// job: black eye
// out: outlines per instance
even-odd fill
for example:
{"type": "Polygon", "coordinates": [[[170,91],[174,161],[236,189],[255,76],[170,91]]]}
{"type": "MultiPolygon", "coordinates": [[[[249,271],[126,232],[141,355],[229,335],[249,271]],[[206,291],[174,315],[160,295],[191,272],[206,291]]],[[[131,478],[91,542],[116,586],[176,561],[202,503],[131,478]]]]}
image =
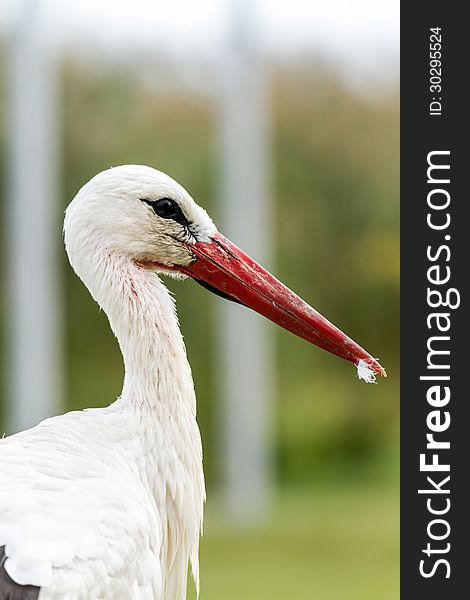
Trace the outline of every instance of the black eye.
{"type": "Polygon", "coordinates": [[[174,219],[179,215],[180,210],[177,204],[172,200],[168,198],[162,198],[162,199],[155,201],[153,205],[154,210],[157,215],[163,218],[169,218],[174,219]]]}
{"type": "Polygon", "coordinates": [[[152,207],[154,211],[159,217],[167,219],[172,219],[183,225],[187,225],[190,223],[186,218],[182,212],[180,207],[175,201],[170,198],[164,198],[152,201],[145,199],[141,200],[152,207]]]}

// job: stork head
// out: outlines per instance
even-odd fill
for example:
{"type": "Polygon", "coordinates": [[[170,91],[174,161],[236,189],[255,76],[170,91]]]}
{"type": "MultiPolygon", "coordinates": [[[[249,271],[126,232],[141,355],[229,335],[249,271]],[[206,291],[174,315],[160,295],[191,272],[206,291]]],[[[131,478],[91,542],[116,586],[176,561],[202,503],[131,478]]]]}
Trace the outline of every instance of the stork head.
{"type": "Polygon", "coordinates": [[[385,371],[374,358],[217,231],[215,226],[204,209],[197,205],[185,189],[165,174],[149,167],[137,165],[128,165],[110,169],[98,174],[82,188],[67,209],[64,226],[65,243],[71,264],[80,276],[89,267],[90,253],[104,255],[117,254],[133,262],[138,268],[175,275],[190,277],[215,293],[249,307],[302,338],[357,365],[359,375],[371,382],[377,372],[385,376],[385,371]]]}

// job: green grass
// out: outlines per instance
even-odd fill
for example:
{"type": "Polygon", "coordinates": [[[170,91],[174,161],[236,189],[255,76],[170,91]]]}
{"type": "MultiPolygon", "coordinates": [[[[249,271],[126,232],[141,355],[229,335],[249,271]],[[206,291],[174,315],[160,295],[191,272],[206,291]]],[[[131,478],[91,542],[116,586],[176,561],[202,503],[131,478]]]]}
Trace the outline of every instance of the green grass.
{"type": "Polygon", "coordinates": [[[324,600],[383,600],[399,598],[399,539],[398,492],[396,487],[382,487],[375,489],[369,485],[360,487],[330,488],[284,492],[278,499],[266,524],[255,529],[225,528],[208,505],[206,528],[200,551],[201,573],[201,589],[200,600],[272,600],[281,599],[310,600],[316,598],[324,600]]]}

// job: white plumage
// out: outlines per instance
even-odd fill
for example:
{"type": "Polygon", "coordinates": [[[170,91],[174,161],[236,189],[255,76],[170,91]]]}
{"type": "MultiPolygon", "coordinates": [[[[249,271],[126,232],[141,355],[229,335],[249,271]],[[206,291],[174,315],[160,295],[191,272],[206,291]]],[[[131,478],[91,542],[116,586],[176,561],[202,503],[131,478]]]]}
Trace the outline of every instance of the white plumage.
{"type": "MultiPolygon", "coordinates": [[[[174,224],[156,219],[154,212],[139,199],[166,196],[175,197],[199,226],[200,237],[216,231],[211,221],[180,186],[164,175],[148,167],[119,167],[99,175],[83,188],[66,211],[65,240],[71,264],[105,312],[118,339],[125,361],[125,379],[121,397],[109,407],[75,412],[45,420],[36,427],[0,441],[0,546],[6,545],[5,569],[14,581],[41,587],[40,599],[185,599],[188,560],[198,583],[198,546],[205,498],[201,448],[192,378],[172,299],[155,273],[136,264],[135,259],[156,256],[164,260],[166,228],[174,224]]],[[[184,262],[185,250],[173,250],[184,262]]]]}
{"type": "Polygon", "coordinates": [[[121,397],[107,408],[74,412],[48,419],[33,428],[0,441],[0,598],[39,598],[43,600],[184,600],[189,563],[199,589],[198,546],[201,532],[205,494],[200,435],[196,421],[196,406],[193,382],[172,299],[156,273],[190,276],[215,292],[249,306],[303,338],[372,372],[386,373],[369,354],[218,233],[212,221],[181,186],[164,174],[145,166],[122,166],[100,173],[81,189],[66,211],[64,234],[70,263],[107,316],[120,345],[125,365],[125,377],[121,397]]]}

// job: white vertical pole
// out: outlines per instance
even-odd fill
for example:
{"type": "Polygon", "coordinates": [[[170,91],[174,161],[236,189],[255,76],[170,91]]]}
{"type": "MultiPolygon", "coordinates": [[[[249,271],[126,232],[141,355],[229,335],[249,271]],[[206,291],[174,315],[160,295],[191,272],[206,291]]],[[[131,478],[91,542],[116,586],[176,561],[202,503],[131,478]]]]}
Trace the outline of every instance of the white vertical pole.
{"type": "MultiPolygon", "coordinates": [[[[247,0],[231,0],[232,9],[227,57],[221,64],[223,84],[221,108],[222,201],[221,230],[256,259],[265,264],[269,261],[271,220],[268,185],[267,119],[266,84],[262,55],[257,38],[256,21],[252,13],[253,3],[247,0]]],[[[266,508],[272,477],[270,461],[271,373],[271,355],[266,322],[259,316],[240,306],[226,302],[220,304],[220,352],[221,369],[220,402],[222,409],[221,437],[223,494],[228,517],[239,522],[258,519],[266,508]]]]}
{"type": "Polygon", "coordinates": [[[61,236],[57,199],[58,152],[56,75],[45,37],[42,0],[18,0],[17,17],[10,37],[9,50],[8,110],[7,114],[9,133],[9,184],[7,192],[8,212],[7,216],[9,317],[8,371],[9,379],[8,402],[8,431],[14,432],[31,426],[57,411],[59,390],[59,332],[60,316],[58,264],[57,250],[61,236]]]}

